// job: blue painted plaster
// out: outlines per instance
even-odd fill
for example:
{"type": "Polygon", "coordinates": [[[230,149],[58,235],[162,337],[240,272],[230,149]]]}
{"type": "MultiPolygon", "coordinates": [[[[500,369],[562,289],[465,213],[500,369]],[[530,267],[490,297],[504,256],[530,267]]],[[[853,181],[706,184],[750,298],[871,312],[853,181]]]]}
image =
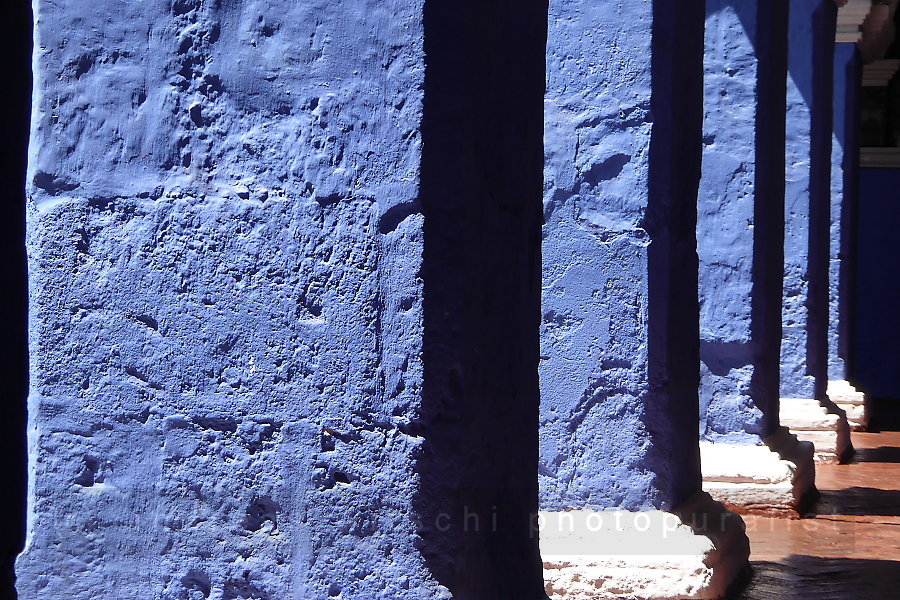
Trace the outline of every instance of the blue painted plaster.
{"type": "Polygon", "coordinates": [[[705,55],[705,116],[703,134],[703,173],[699,191],[697,236],[700,265],[701,408],[700,435],[713,442],[758,443],[778,426],[778,352],[781,330],[782,263],[783,259],[784,139],[787,3],[770,0],[710,0],[707,4],[705,55]]]}
{"type": "Polygon", "coordinates": [[[30,493],[28,547],[18,562],[20,598],[422,599],[541,596],[540,565],[529,521],[537,506],[537,336],[544,11],[540,4],[501,25],[499,2],[486,16],[469,4],[465,59],[452,64],[424,60],[429,38],[435,55],[457,56],[456,29],[424,14],[423,1],[303,0],[80,2],[41,0],[36,4],[36,88],[29,171],[28,247],[30,266],[30,493]],[[460,540],[420,521],[435,508],[455,517],[469,500],[487,522],[486,506],[497,507],[499,526],[460,540]],[[436,564],[435,549],[468,581],[436,564]],[[481,88],[491,68],[508,74],[481,88]],[[521,108],[508,112],[508,91],[514,90],[521,108]],[[478,165],[453,163],[453,153],[451,147],[478,165]],[[491,142],[469,150],[487,129],[491,142]]]}
{"type": "Polygon", "coordinates": [[[695,219],[694,205],[699,172],[702,29],[702,5],[697,2],[632,2],[615,5],[556,0],[550,6],[545,113],[545,159],[541,357],[540,493],[542,510],[560,510],[574,507],[639,509],[672,507],[700,487],[695,424],[697,412],[697,353],[695,219]]]}
{"type": "Polygon", "coordinates": [[[834,72],[834,107],[831,190],[829,292],[828,380],[844,380],[851,376],[851,349],[854,279],[855,275],[852,257],[855,249],[855,236],[859,190],[859,97],[861,85],[862,65],[858,48],[855,43],[837,43],[835,47],[834,72]]]}
{"type": "MultiPolygon", "coordinates": [[[[897,341],[900,337],[900,315],[896,308],[900,290],[900,242],[896,233],[896,224],[900,218],[900,207],[897,202],[897,191],[900,184],[900,169],[863,168],[859,170],[859,194],[856,248],[848,262],[852,261],[855,273],[853,293],[855,300],[853,310],[854,333],[852,344],[854,358],[853,381],[873,399],[896,399],[900,398],[900,363],[897,352],[897,341]]],[[[890,405],[884,400],[884,409],[890,405]]],[[[882,409],[880,404],[875,410],[882,409]]]]}
{"type": "Polygon", "coordinates": [[[787,81],[784,279],[782,326],[780,395],[784,398],[822,398],[827,384],[828,275],[830,178],[834,40],[836,20],[836,6],[833,0],[793,0],[790,4],[788,77],[787,81]]]}

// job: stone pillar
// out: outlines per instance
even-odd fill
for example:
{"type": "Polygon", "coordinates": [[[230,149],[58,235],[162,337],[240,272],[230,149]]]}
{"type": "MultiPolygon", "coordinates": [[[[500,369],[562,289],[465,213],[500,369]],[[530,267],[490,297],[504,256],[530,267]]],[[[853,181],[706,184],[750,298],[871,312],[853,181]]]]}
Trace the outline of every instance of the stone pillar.
{"type": "Polygon", "coordinates": [[[537,452],[541,151],[546,5],[505,2],[424,3],[420,0],[325,0],[61,2],[36,2],[35,108],[29,171],[28,249],[30,264],[30,491],[27,548],[18,561],[18,591],[23,599],[222,598],[307,599],[543,598],[540,557],[532,526],[537,507],[537,452]]]}
{"type": "Polygon", "coordinates": [[[550,5],[545,112],[545,167],[540,452],[541,544],[548,592],[553,598],[680,597],[717,597],[745,566],[748,552],[742,522],[702,494],[696,433],[698,366],[695,203],[700,167],[703,2],[674,0],[612,4],[555,0],[550,5]],[[705,519],[716,526],[704,532],[696,526],[705,519]],[[661,534],[666,522],[676,534],[661,534]]]}
{"type": "Polygon", "coordinates": [[[833,0],[793,0],[790,4],[787,94],[784,284],[782,318],[780,421],[800,438],[814,443],[816,460],[839,461],[852,451],[846,414],[826,396],[827,378],[829,219],[834,44],[837,10],[833,0]]]}
{"type": "Polygon", "coordinates": [[[790,4],[789,39],[789,62],[787,84],[785,223],[785,255],[781,355],[781,398],[824,398],[827,376],[827,338],[828,312],[827,291],[829,232],[828,222],[830,182],[834,40],[836,8],[833,0],[792,0],[790,4]]]}
{"type": "Polygon", "coordinates": [[[778,0],[711,0],[707,2],[705,69],[705,106],[703,170],[698,203],[698,249],[700,261],[700,333],[701,345],[700,426],[704,489],[739,510],[782,511],[795,514],[811,494],[813,475],[810,444],[799,443],[779,423],[778,417],[784,227],[785,167],[784,163],[788,4],[778,0]]]}
{"type": "Polygon", "coordinates": [[[867,421],[865,396],[848,381],[853,303],[852,291],[855,287],[852,250],[856,245],[855,237],[859,186],[859,123],[862,64],[857,42],[860,36],[856,35],[838,35],[835,47],[834,74],[834,89],[830,229],[829,314],[828,359],[828,397],[846,411],[850,425],[857,430],[865,428],[867,421]]]}

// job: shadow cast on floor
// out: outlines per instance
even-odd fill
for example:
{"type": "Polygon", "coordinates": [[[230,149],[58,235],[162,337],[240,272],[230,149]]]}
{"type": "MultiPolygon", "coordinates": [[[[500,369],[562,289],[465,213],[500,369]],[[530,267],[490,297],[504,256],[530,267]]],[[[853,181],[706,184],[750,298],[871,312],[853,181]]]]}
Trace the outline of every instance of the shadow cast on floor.
{"type": "Polygon", "coordinates": [[[853,459],[851,463],[900,463],[900,447],[886,446],[875,448],[857,448],[853,459]]]}
{"type": "Polygon", "coordinates": [[[820,498],[813,509],[814,513],[820,515],[879,516],[900,516],[900,490],[888,490],[866,487],[850,487],[842,490],[820,490],[820,498]]]}
{"type": "Polygon", "coordinates": [[[734,600],[779,600],[796,598],[822,600],[875,600],[893,597],[900,588],[900,561],[841,558],[826,558],[802,555],[794,555],[777,562],[758,561],[752,563],[754,573],[747,587],[736,596],[734,600]]]}

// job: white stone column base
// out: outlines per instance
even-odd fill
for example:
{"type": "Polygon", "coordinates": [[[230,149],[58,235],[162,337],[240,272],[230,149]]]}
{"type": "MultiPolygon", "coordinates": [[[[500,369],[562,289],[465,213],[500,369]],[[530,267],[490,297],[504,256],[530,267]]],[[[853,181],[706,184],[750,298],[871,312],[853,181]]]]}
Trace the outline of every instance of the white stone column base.
{"type": "Polygon", "coordinates": [[[815,484],[814,448],[811,443],[800,440],[785,428],[781,428],[765,440],[765,445],[744,445],[704,442],[700,443],[703,489],[729,509],[739,514],[769,515],[799,518],[818,496],[815,484]]]}
{"type": "Polygon", "coordinates": [[[849,423],[843,410],[829,400],[782,398],[780,402],[780,422],[801,440],[813,443],[815,447],[815,461],[820,462],[840,462],[852,454],[849,423]]]}
{"type": "Polygon", "coordinates": [[[742,582],[749,569],[749,545],[743,520],[703,493],[699,493],[677,511],[608,511],[600,512],[588,510],[540,513],[540,544],[544,567],[545,590],[552,600],[588,600],[621,599],[641,600],[718,599],[742,582]]]}
{"type": "Polygon", "coordinates": [[[863,431],[867,429],[869,419],[867,398],[865,394],[859,391],[846,380],[828,381],[827,394],[828,398],[845,411],[848,423],[853,431],[863,431]]]}

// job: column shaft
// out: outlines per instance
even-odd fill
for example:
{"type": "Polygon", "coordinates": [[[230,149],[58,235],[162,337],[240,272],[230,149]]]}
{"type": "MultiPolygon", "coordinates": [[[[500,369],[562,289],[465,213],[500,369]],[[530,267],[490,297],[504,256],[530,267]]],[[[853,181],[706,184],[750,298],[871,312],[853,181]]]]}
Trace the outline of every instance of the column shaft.
{"type": "Polygon", "coordinates": [[[28,247],[31,303],[30,486],[28,546],[17,564],[20,597],[89,599],[154,598],[539,598],[543,595],[538,545],[530,528],[537,509],[537,453],[541,150],[546,4],[507,1],[439,3],[416,0],[263,0],[241,3],[200,0],[78,3],[37,1],[36,96],[29,171],[28,247]]]}
{"type": "Polygon", "coordinates": [[[784,148],[787,4],[776,0],[743,1],[713,0],[707,3],[705,70],[706,76],[703,170],[698,203],[698,250],[700,257],[701,401],[700,435],[712,441],[758,443],[776,430],[777,424],[783,250],[784,148]]]}
{"type": "Polygon", "coordinates": [[[852,291],[855,287],[852,263],[852,250],[855,246],[855,228],[859,183],[859,96],[861,89],[862,65],[856,43],[836,43],[835,48],[834,75],[834,111],[831,189],[830,234],[829,308],[828,379],[834,381],[847,380],[850,357],[850,341],[852,333],[852,291]]]}
{"type": "Polygon", "coordinates": [[[698,201],[698,233],[701,349],[700,426],[704,489],[731,509],[744,512],[785,512],[796,515],[808,499],[814,480],[811,444],[800,442],[779,424],[779,366],[784,265],[785,133],[788,3],[777,0],[710,0],[707,5],[705,69],[705,105],[703,169],[698,201]]]}
{"type": "Polygon", "coordinates": [[[827,380],[827,353],[830,183],[834,39],[837,8],[833,0],[793,0],[790,7],[788,84],[787,93],[785,235],[785,261],[782,326],[780,394],[782,398],[824,398],[827,380]]]}
{"type": "Polygon", "coordinates": [[[543,321],[541,325],[540,534],[547,592],[551,597],[584,600],[601,598],[720,597],[746,566],[749,548],[742,521],[701,492],[697,430],[699,345],[697,301],[696,199],[701,157],[703,3],[691,0],[607,4],[557,0],[551,2],[547,65],[543,271],[543,321]],[[672,535],[661,533],[666,521],[676,530],[672,535]]]}
{"type": "Polygon", "coordinates": [[[690,287],[695,282],[694,197],[699,174],[699,146],[700,116],[699,43],[696,3],[689,1],[678,18],[684,29],[659,21],[647,2],[613,7],[562,0],[551,4],[546,108],[544,265],[541,382],[541,508],[548,511],[575,507],[639,509],[673,507],[699,486],[695,435],[687,425],[696,415],[696,295],[690,287]]]}

